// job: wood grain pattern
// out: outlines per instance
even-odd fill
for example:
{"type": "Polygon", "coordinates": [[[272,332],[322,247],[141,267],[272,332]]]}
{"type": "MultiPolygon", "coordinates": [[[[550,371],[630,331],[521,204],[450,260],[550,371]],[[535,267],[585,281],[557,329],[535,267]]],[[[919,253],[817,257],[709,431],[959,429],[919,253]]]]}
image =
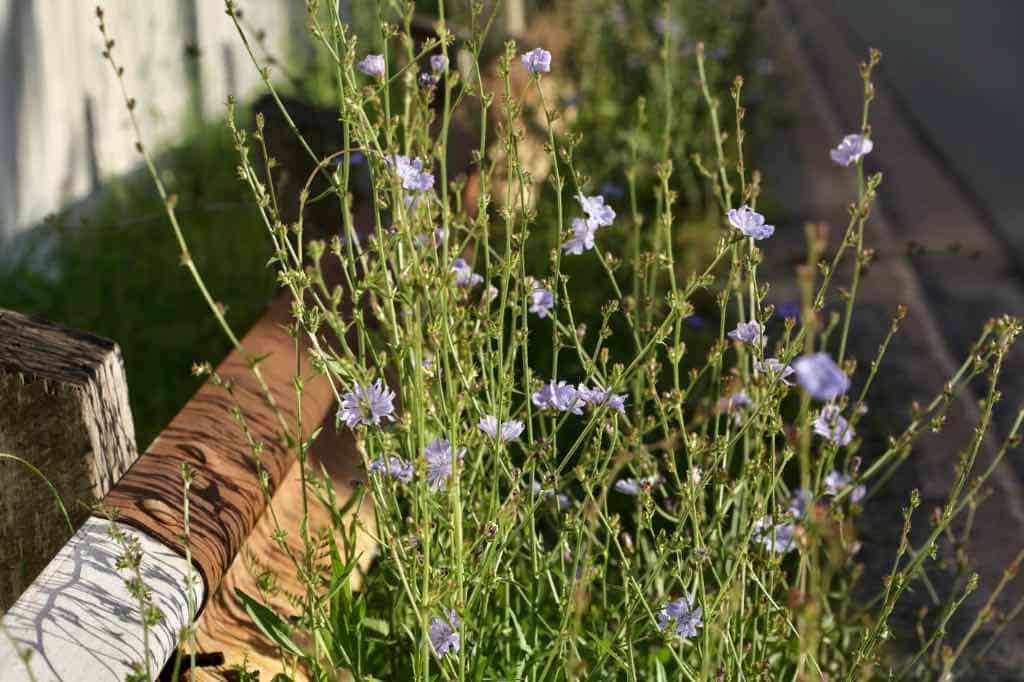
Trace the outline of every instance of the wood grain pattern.
{"type": "MultiPolygon", "coordinates": [[[[219,682],[228,678],[233,667],[245,661],[250,670],[259,670],[262,679],[269,679],[284,670],[278,652],[269,640],[256,628],[234,595],[238,588],[254,597],[260,594],[256,576],[267,570],[274,575],[274,586],[266,601],[280,614],[298,615],[287,596],[301,594],[303,589],[289,560],[273,540],[274,526],[269,513],[264,513],[225,576],[217,593],[211,597],[197,623],[197,651],[206,654],[223,654],[224,664],[210,668],[198,668],[191,679],[219,682]]],[[[311,463],[314,470],[323,465],[332,479],[338,500],[348,500],[355,486],[365,482],[365,473],[360,465],[353,438],[349,432],[335,432],[332,425],[327,425],[311,450],[311,463]]],[[[296,551],[302,550],[298,529],[302,514],[300,474],[296,462],[274,496],[272,503],[280,524],[289,534],[288,543],[296,551]]],[[[309,526],[312,534],[332,528],[326,509],[315,503],[310,508],[309,526]]],[[[361,568],[366,571],[375,553],[375,546],[366,535],[360,534],[357,539],[358,551],[362,553],[361,568]]],[[[374,514],[368,497],[357,512],[364,523],[372,527],[374,514]]],[[[307,679],[304,671],[289,670],[296,682],[307,679]]],[[[352,578],[353,586],[358,587],[362,576],[357,571],[352,578]]]]}
{"type": "MultiPolygon", "coordinates": [[[[138,455],[128,397],[128,389],[119,347],[113,341],[6,310],[0,310],[0,452],[17,456],[36,466],[54,485],[76,525],[85,520],[90,503],[102,498],[138,455]]],[[[7,608],[72,535],[50,489],[23,464],[4,459],[0,467],[0,610],[7,608]]]]}
{"type": "MultiPolygon", "coordinates": [[[[266,506],[259,487],[258,468],[241,426],[229,416],[235,404],[223,388],[207,381],[105,498],[104,505],[117,512],[121,521],[143,529],[172,548],[183,552],[183,489],[180,472],[182,463],[187,463],[195,473],[190,502],[191,547],[193,558],[204,578],[207,596],[215,592],[224,574],[266,506]]],[[[290,321],[290,294],[283,292],[276,297],[265,314],[241,341],[249,354],[266,357],[259,367],[288,423],[294,424],[298,414],[292,382],[297,366],[293,339],[280,327],[290,321]]],[[[242,353],[233,350],[217,369],[220,378],[234,382],[234,396],[252,434],[265,445],[260,459],[274,491],[294,461],[294,454],[281,444],[278,423],[242,353]]],[[[301,406],[304,439],[323,421],[334,400],[325,377],[314,374],[303,352],[298,367],[307,380],[301,406]]]]}

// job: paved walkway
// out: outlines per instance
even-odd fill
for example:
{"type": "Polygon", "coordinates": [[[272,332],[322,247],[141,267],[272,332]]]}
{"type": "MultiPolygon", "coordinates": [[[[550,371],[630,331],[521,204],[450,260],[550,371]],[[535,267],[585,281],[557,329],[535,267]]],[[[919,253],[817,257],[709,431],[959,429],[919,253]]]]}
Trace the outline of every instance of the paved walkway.
{"type": "MultiPolygon", "coordinates": [[[[869,158],[869,171],[880,170],[886,176],[866,234],[867,245],[878,249],[880,256],[863,281],[850,346],[862,366],[855,379],[861,379],[883,336],[897,304],[907,304],[910,313],[884,361],[863,423],[865,432],[896,433],[908,422],[910,400],[930,400],[959,362],[986,319],[1004,312],[1024,312],[1024,289],[1015,262],[979,206],[948,171],[941,156],[922,139],[916,127],[892,97],[885,83],[880,83],[872,117],[876,148],[869,158]],[[924,245],[924,255],[907,256],[907,242],[924,245]],[[953,242],[960,244],[958,254],[947,249],[953,242]]],[[[780,65],[773,92],[785,92],[794,126],[766,149],[762,163],[769,195],[776,197],[781,214],[771,216],[778,228],[765,264],[775,302],[793,297],[793,253],[802,250],[803,222],[824,220],[830,223],[833,245],[846,225],[846,207],[854,195],[854,174],[831,163],[827,151],[846,133],[857,130],[861,106],[857,62],[865,56],[851,49],[848,25],[822,0],[771,0],[762,35],[771,35],[780,65]]],[[[923,436],[903,470],[882,495],[871,499],[860,526],[865,545],[865,586],[878,588],[899,537],[899,510],[913,487],[921,489],[923,502],[916,519],[916,535],[928,533],[927,514],[943,501],[959,451],[969,441],[979,413],[972,394],[955,402],[943,434],[923,436]]],[[[1018,473],[1004,461],[990,482],[994,494],[979,511],[971,552],[981,585],[951,630],[966,626],[1024,541],[1024,501],[1018,473]]],[[[1024,623],[1017,622],[974,680],[1024,680],[1024,623]]],[[[997,434],[986,443],[984,458],[992,454],[1000,431],[1005,432],[1009,415],[1024,396],[1020,349],[1004,377],[1005,400],[997,434]]],[[[918,600],[896,614],[900,630],[913,626],[918,600]]],[[[862,452],[867,460],[884,448],[884,439],[867,437],[862,452]]],[[[1024,584],[1015,585],[1000,606],[1007,609],[1024,594],[1024,584]]],[[[835,297],[828,305],[837,310],[841,302],[835,297]]]]}
{"type": "Polygon", "coordinates": [[[1024,3],[1019,0],[856,0],[823,0],[822,4],[849,27],[849,42],[875,46],[886,55],[880,74],[888,85],[889,99],[898,98],[923,137],[947,162],[946,166],[962,180],[964,188],[984,206],[1000,236],[1013,246],[1017,262],[1024,262],[1024,205],[1019,194],[1024,182],[1024,118],[1024,91],[1019,86],[1019,73],[1024,65],[1024,45],[1019,36],[1024,22],[1024,3]]]}

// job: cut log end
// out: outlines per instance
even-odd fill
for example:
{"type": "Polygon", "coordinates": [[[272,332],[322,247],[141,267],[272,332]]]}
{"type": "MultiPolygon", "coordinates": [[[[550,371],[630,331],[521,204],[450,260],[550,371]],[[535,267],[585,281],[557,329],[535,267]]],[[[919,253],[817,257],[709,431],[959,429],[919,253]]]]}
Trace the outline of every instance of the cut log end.
{"type": "MultiPolygon", "coordinates": [[[[101,499],[138,456],[128,397],[128,389],[120,351],[113,341],[0,308],[0,452],[20,458],[36,468],[54,485],[75,525],[85,520],[92,502],[101,499]]],[[[49,487],[24,463],[5,458],[0,461],[0,580],[0,608],[8,607],[72,534],[49,487]]]]}

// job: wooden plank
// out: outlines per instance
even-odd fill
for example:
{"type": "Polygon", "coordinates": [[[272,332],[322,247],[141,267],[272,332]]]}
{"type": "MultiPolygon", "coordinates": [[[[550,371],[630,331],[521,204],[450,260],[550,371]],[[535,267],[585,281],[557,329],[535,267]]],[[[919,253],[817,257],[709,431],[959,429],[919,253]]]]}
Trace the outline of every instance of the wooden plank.
{"type": "MultiPolygon", "coordinates": [[[[242,427],[229,416],[236,405],[224,389],[208,381],[109,493],[103,504],[118,513],[119,520],[142,529],[168,546],[184,554],[181,464],[188,464],[194,473],[190,507],[191,547],[193,557],[206,583],[206,594],[214,593],[228,568],[266,506],[259,487],[258,468],[242,427]]],[[[247,353],[265,357],[259,367],[288,423],[294,425],[298,414],[292,381],[297,368],[294,341],[283,328],[290,320],[291,294],[283,291],[272,302],[267,311],[241,341],[247,353]]],[[[232,351],[216,370],[222,379],[233,382],[235,398],[253,436],[264,445],[260,460],[269,480],[271,490],[275,490],[294,460],[294,454],[280,442],[280,426],[242,352],[232,351]]],[[[301,407],[304,439],[322,422],[334,401],[327,379],[314,373],[305,353],[300,354],[299,370],[307,380],[301,407]]]]}
{"type": "MultiPolygon", "coordinates": [[[[142,663],[145,648],[138,601],[132,596],[115,564],[121,552],[119,545],[108,536],[111,521],[91,515],[3,618],[0,636],[0,679],[4,682],[80,682],[124,680],[133,663],[142,663]],[[21,652],[30,652],[26,663],[21,652]]],[[[144,585],[151,591],[153,603],[163,613],[163,620],[151,628],[148,637],[151,666],[154,676],[173,651],[188,614],[186,588],[189,566],[183,557],[145,534],[118,522],[116,526],[127,536],[137,538],[142,552],[141,573],[144,585]]],[[[198,601],[202,601],[202,582],[195,580],[198,601]]]]}
{"type": "MultiPolygon", "coordinates": [[[[112,341],[0,308],[0,452],[20,457],[40,470],[56,488],[76,524],[82,522],[88,514],[89,504],[101,498],[138,456],[128,397],[128,390],[119,347],[112,341]]],[[[72,534],[49,489],[27,466],[7,459],[0,461],[0,581],[0,609],[8,607],[72,534]]]]}

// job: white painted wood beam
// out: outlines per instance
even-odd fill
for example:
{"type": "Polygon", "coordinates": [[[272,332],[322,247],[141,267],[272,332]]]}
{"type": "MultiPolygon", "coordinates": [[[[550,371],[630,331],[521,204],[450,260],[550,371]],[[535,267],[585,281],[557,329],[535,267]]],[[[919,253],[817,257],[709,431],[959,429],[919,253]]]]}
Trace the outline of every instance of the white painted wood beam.
{"type": "MultiPolygon", "coordinates": [[[[4,682],[95,682],[122,681],[134,663],[143,661],[143,629],[137,601],[125,586],[125,574],[116,570],[116,561],[121,552],[117,543],[107,534],[112,522],[92,515],[3,617],[0,635],[0,679],[4,682]],[[27,664],[19,653],[29,651],[27,664]]],[[[176,648],[179,632],[188,619],[187,578],[190,570],[185,558],[131,526],[116,524],[124,534],[138,539],[143,556],[141,572],[144,584],[151,590],[153,602],[164,618],[149,631],[149,657],[154,678],[176,648]]],[[[197,604],[203,602],[203,584],[193,568],[197,604]]]]}

